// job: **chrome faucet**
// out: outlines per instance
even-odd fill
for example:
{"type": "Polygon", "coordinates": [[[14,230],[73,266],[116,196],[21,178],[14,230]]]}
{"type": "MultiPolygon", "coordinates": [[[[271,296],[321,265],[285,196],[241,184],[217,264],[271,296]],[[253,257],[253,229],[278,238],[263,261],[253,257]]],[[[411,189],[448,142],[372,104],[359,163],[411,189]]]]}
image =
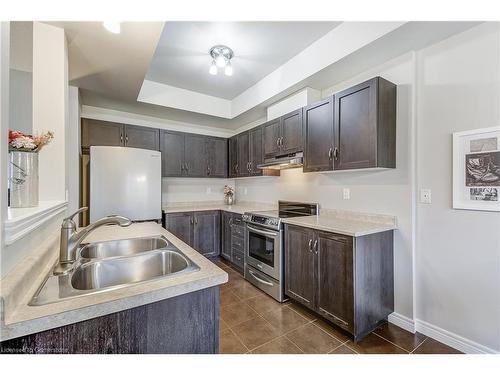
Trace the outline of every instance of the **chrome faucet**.
{"type": "Polygon", "coordinates": [[[64,219],[61,226],[59,263],[54,270],[54,274],[58,275],[66,273],[70,270],[72,265],[76,260],[76,250],[85,237],[91,232],[97,228],[104,225],[119,225],[123,227],[128,227],[131,223],[130,219],[117,215],[111,215],[100,219],[84,228],[78,232],[76,230],[76,224],[73,219],[77,214],[88,210],[88,207],[83,207],[64,219]]]}

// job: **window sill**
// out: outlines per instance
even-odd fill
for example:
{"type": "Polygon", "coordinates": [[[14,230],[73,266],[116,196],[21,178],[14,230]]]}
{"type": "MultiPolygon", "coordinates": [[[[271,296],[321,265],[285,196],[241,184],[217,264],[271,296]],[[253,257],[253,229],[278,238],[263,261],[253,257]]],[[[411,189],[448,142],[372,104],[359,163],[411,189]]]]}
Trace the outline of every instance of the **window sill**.
{"type": "Polygon", "coordinates": [[[8,208],[7,219],[4,224],[5,245],[10,245],[42,225],[57,215],[63,212],[66,210],[68,202],[64,201],[41,201],[37,207],[23,208],[8,208]]]}

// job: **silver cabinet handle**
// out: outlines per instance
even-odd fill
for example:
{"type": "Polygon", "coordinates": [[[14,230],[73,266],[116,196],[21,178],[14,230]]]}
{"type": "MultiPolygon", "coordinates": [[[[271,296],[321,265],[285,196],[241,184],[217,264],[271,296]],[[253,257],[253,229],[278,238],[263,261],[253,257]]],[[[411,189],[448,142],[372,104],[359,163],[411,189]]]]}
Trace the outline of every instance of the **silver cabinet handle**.
{"type": "Polygon", "coordinates": [[[333,151],[333,155],[335,160],[338,160],[339,152],[339,150],[336,146],[333,151]]]}
{"type": "Polygon", "coordinates": [[[128,139],[129,141],[128,135],[126,135],[125,138],[126,143],[128,143],[128,139]]]}
{"type": "Polygon", "coordinates": [[[280,140],[280,146],[283,146],[283,141],[284,137],[281,137],[280,140]]]}
{"type": "Polygon", "coordinates": [[[312,241],[314,240],[310,239],[308,243],[308,249],[311,253],[312,249],[312,241]]]}
{"type": "Polygon", "coordinates": [[[123,143],[123,134],[120,134],[120,142],[123,143]]]}
{"type": "Polygon", "coordinates": [[[279,136],[276,141],[276,144],[279,148],[280,143],[279,145],[280,140],[279,136]]]}
{"type": "Polygon", "coordinates": [[[314,242],[313,247],[312,245],[312,249],[316,255],[318,253],[317,248],[318,242],[317,238],[314,242]]]}
{"type": "Polygon", "coordinates": [[[270,282],[264,280],[258,277],[255,273],[250,270],[249,271],[249,272],[257,281],[261,283],[269,286],[273,286],[274,285],[270,282]]]}
{"type": "Polygon", "coordinates": [[[333,156],[333,148],[329,148],[328,155],[329,159],[332,160],[333,156]]]}

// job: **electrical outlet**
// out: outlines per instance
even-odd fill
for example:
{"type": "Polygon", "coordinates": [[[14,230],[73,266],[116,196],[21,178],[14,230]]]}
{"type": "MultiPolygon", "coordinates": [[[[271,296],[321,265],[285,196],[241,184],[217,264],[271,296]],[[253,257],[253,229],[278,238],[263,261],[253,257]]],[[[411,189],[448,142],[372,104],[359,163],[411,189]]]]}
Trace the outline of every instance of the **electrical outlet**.
{"type": "Polygon", "coordinates": [[[207,187],[206,190],[206,194],[208,194],[206,195],[211,194],[212,190],[211,191],[211,187],[207,187]]]}
{"type": "Polygon", "coordinates": [[[348,188],[343,188],[343,199],[345,200],[349,200],[350,198],[350,189],[348,188]]]}
{"type": "Polygon", "coordinates": [[[244,189],[244,190],[243,194],[246,195],[248,194],[248,190],[246,186],[244,189]]]}
{"type": "Polygon", "coordinates": [[[420,203],[429,204],[431,204],[431,189],[420,189],[420,203]]]}

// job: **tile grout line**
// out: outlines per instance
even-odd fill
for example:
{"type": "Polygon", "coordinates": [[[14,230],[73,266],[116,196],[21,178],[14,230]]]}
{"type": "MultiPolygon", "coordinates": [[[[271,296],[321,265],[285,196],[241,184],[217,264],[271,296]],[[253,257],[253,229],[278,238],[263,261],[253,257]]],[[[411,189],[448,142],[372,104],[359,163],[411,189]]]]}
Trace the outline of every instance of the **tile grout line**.
{"type": "Polygon", "coordinates": [[[414,354],[415,351],[426,341],[428,337],[425,337],[424,340],[411,351],[410,354],[414,354]]]}
{"type": "Polygon", "coordinates": [[[407,349],[405,349],[397,344],[389,340],[374,332],[372,332],[373,334],[395,346],[401,349],[407,353],[408,354],[410,354],[410,350],[409,352],[407,349]]]}

